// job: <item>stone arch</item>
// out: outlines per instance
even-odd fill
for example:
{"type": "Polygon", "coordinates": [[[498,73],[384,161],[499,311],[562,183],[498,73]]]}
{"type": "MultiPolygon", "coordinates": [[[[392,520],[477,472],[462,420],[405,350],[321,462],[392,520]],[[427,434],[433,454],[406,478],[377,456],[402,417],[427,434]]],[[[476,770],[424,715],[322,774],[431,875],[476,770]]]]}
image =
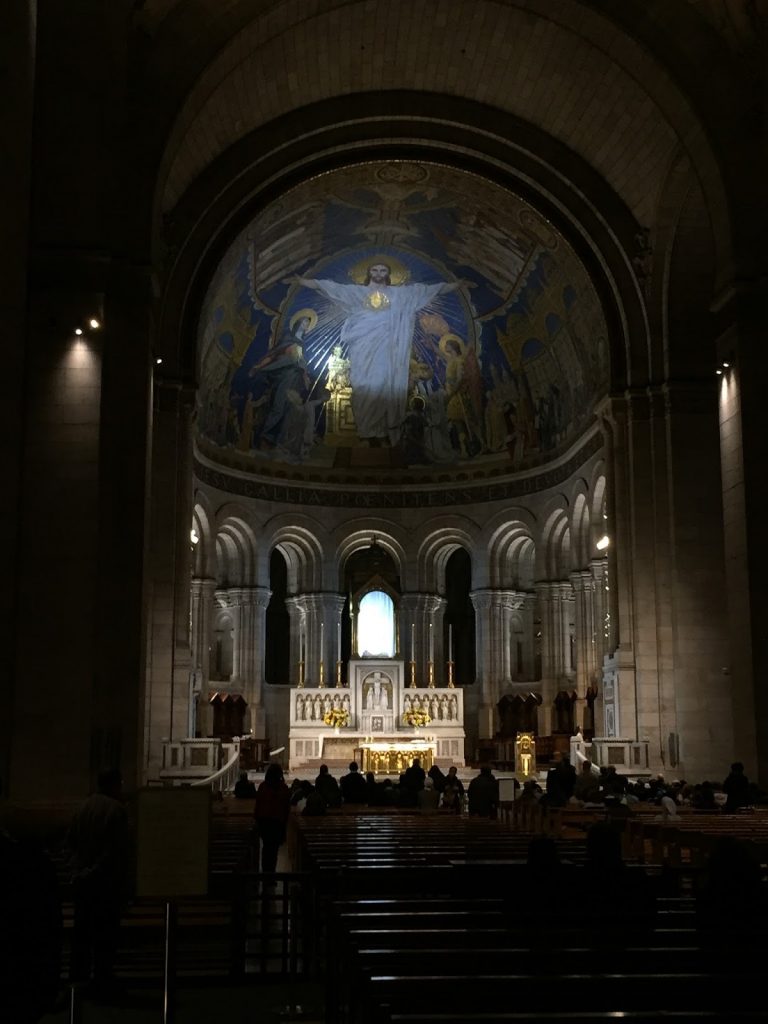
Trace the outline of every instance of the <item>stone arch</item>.
{"type": "Polygon", "coordinates": [[[542,535],[541,555],[537,569],[540,578],[550,580],[567,580],[571,568],[570,555],[570,531],[566,500],[561,496],[562,504],[555,506],[546,519],[542,535]]]}
{"type": "Polygon", "coordinates": [[[192,575],[199,578],[214,578],[216,574],[216,548],[212,530],[210,509],[205,495],[199,492],[195,497],[192,516],[192,527],[199,540],[193,544],[192,557],[192,575]]]}
{"type": "Polygon", "coordinates": [[[406,547],[401,536],[402,530],[390,521],[372,517],[368,519],[351,521],[345,524],[336,548],[334,563],[337,575],[336,585],[341,593],[344,589],[344,574],[346,562],[352,554],[361,549],[369,547],[374,536],[378,545],[391,556],[397,568],[402,588],[407,590],[408,562],[406,547]]]}
{"type": "Polygon", "coordinates": [[[226,505],[217,515],[215,540],[217,561],[217,577],[221,586],[251,586],[255,584],[256,558],[257,543],[253,529],[241,515],[234,514],[226,505]]]}
{"type": "Polygon", "coordinates": [[[463,548],[468,554],[472,563],[474,577],[477,546],[478,529],[476,523],[465,517],[449,516],[434,519],[425,524],[420,532],[423,536],[417,543],[417,578],[414,584],[418,590],[443,594],[445,590],[445,571],[447,562],[453,552],[458,548],[463,548]]]}
{"type": "Polygon", "coordinates": [[[571,506],[570,528],[571,538],[571,568],[577,570],[586,568],[589,564],[591,553],[591,519],[589,498],[585,481],[579,480],[571,506]]]}
{"type": "MultiPolygon", "coordinates": [[[[512,109],[518,117],[544,121],[553,136],[565,136],[572,149],[588,156],[608,179],[613,177],[637,204],[652,203],[659,188],[654,188],[671,138],[684,139],[698,168],[716,179],[708,187],[717,191],[717,147],[700,128],[681,77],[690,93],[702,92],[691,39],[720,67],[728,56],[719,40],[701,18],[688,9],[658,13],[653,20],[641,17],[630,3],[608,12],[591,9],[587,4],[563,4],[555,8],[544,0],[532,0],[523,7],[510,3],[473,2],[473,12],[456,9],[449,26],[440,26],[444,46],[448,48],[454,30],[456,50],[486,54],[488,71],[477,84],[461,78],[452,62],[423,63],[419,40],[436,29],[419,5],[383,5],[362,15],[362,4],[328,4],[317,10],[275,8],[255,19],[228,12],[230,38],[224,30],[203,60],[210,61],[185,95],[176,96],[175,108],[179,112],[164,155],[158,191],[166,211],[213,156],[259,124],[275,120],[285,109],[302,104],[306,95],[321,96],[353,92],[348,83],[354,70],[356,88],[380,91],[406,84],[455,96],[462,89],[494,108],[512,109]],[[540,47],[547,52],[550,70],[562,61],[564,78],[575,65],[584,72],[579,93],[584,125],[604,125],[599,139],[594,131],[576,132],[567,118],[557,119],[555,106],[542,101],[550,76],[530,77],[530,54],[540,47]],[[625,162],[611,161],[611,133],[620,133],[627,109],[609,109],[625,93],[636,99],[632,119],[644,129],[633,134],[639,147],[645,131],[656,131],[664,144],[654,147],[654,162],[644,188],[642,151],[624,153],[627,135],[622,136],[625,162]],[[311,36],[316,68],[336,67],[335,76],[307,74],[283,90],[273,88],[311,36]],[[393,59],[374,62],[351,58],[373,35],[393,48],[393,59]],[[667,61],[675,76],[665,72],[648,35],[661,30],[656,20],[664,22],[667,61]],[[488,17],[472,17],[479,7],[488,8],[488,17]],[[349,53],[340,50],[340,40],[348,41],[349,53]],[[392,34],[391,25],[395,18],[401,30],[392,34]],[[378,32],[371,24],[380,18],[378,32]]],[[[166,51],[165,60],[172,61],[176,54],[166,51]]],[[[699,103],[698,111],[712,105],[699,103]]],[[[652,216],[639,216],[648,224],[652,216]]]]}
{"type": "Polygon", "coordinates": [[[288,569],[288,594],[317,591],[323,588],[323,546],[316,533],[316,525],[304,516],[281,515],[265,526],[263,538],[267,577],[270,555],[276,547],[285,558],[288,569]]]}
{"type": "Polygon", "coordinates": [[[536,554],[536,545],[528,525],[518,521],[512,520],[495,532],[488,550],[489,562],[489,579],[492,587],[520,590],[532,590],[535,576],[536,554]]]}

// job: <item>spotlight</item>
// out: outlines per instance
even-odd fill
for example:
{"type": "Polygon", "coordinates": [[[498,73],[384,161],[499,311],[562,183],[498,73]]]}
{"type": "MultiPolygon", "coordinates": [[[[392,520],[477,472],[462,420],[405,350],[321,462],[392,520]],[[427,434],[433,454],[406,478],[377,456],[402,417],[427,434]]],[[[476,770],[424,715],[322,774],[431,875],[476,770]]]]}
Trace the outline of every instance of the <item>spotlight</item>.
{"type": "Polygon", "coordinates": [[[163,359],[161,358],[156,358],[155,362],[157,366],[158,365],[161,365],[163,361],[163,359]]]}
{"type": "Polygon", "coordinates": [[[610,544],[609,536],[605,535],[596,542],[596,548],[599,550],[605,550],[610,544]]]}
{"type": "Polygon", "coordinates": [[[717,369],[716,372],[717,375],[722,375],[723,372],[722,369],[717,369]]]}
{"type": "Polygon", "coordinates": [[[725,361],[722,364],[723,368],[728,368],[730,367],[730,363],[725,361]]]}
{"type": "Polygon", "coordinates": [[[80,336],[83,334],[83,330],[79,327],[74,330],[75,335],[80,336]]]}
{"type": "Polygon", "coordinates": [[[190,532],[190,540],[193,545],[196,545],[199,541],[199,537],[195,529],[193,527],[190,532]]]}
{"type": "Polygon", "coordinates": [[[99,329],[101,325],[98,319],[92,317],[89,321],[89,325],[93,330],[99,329]]]}

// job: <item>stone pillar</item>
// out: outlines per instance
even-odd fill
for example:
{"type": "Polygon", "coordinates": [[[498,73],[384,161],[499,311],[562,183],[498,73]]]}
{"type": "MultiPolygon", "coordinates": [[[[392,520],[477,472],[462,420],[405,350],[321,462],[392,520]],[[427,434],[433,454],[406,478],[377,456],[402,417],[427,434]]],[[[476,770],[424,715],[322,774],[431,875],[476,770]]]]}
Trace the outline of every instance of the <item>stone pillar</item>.
{"type": "Polygon", "coordinates": [[[518,596],[521,601],[520,610],[523,623],[523,673],[526,680],[534,681],[536,677],[535,668],[535,637],[534,622],[537,599],[535,593],[520,592],[518,596]]]}
{"type": "MultiPolygon", "coordinates": [[[[299,666],[302,655],[302,643],[307,646],[308,619],[305,595],[298,595],[286,598],[285,604],[290,617],[290,677],[291,685],[295,686],[300,685],[299,666]]],[[[304,685],[309,685],[306,663],[304,669],[304,685]]]]}
{"type": "Polygon", "coordinates": [[[634,594],[632,570],[633,558],[633,539],[631,505],[629,425],[628,404],[626,398],[613,398],[606,401],[601,408],[604,444],[606,456],[606,511],[605,530],[610,539],[610,588],[606,616],[609,622],[608,653],[615,652],[618,698],[618,704],[621,709],[621,732],[626,738],[648,739],[648,734],[640,735],[639,729],[636,694],[636,670],[634,652],[634,594]]]}
{"type": "Polygon", "coordinates": [[[604,657],[612,652],[610,645],[610,619],[605,618],[609,611],[610,587],[608,569],[608,558],[592,559],[590,565],[590,572],[592,576],[592,613],[594,625],[595,647],[595,669],[599,685],[604,657]]]}
{"type": "Polygon", "coordinates": [[[512,622],[512,612],[514,608],[514,602],[510,591],[499,591],[494,597],[492,605],[492,627],[493,631],[492,650],[495,656],[495,668],[494,675],[497,703],[502,691],[511,686],[512,679],[511,656],[512,622]]]}
{"type": "Polygon", "coordinates": [[[576,726],[583,727],[587,689],[592,685],[596,677],[595,659],[594,594],[594,580],[590,570],[583,570],[569,574],[574,598],[575,627],[576,665],[575,679],[577,696],[576,726]]]}
{"type": "Polygon", "coordinates": [[[491,611],[494,605],[494,592],[489,590],[479,590],[469,593],[475,610],[476,626],[476,685],[480,689],[478,705],[478,737],[482,739],[491,738],[496,730],[496,705],[492,673],[492,646],[491,611]]]}
{"type": "Polygon", "coordinates": [[[151,541],[147,561],[152,584],[149,608],[147,688],[144,704],[145,718],[145,777],[155,777],[160,766],[163,740],[186,736],[190,719],[190,674],[192,667],[189,632],[191,556],[189,538],[191,518],[191,420],[192,394],[175,381],[158,379],[156,383],[153,436],[151,541]]]}
{"type": "Polygon", "coordinates": [[[265,630],[266,624],[266,611],[272,591],[261,587],[230,588],[231,604],[236,613],[233,659],[233,674],[242,686],[248,706],[248,727],[257,738],[263,736],[265,727],[263,699],[265,630]]]}
{"type": "Polygon", "coordinates": [[[338,656],[338,629],[345,601],[344,596],[334,593],[320,592],[306,596],[306,606],[309,612],[308,617],[312,656],[310,661],[312,685],[319,685],[320,677],[320,664],[323,664],[323,678],[325,687],[336,687],[336,663],[338,656]]]}
{"type": "Polygon", "coordinates": [[[191,582],[190,593],[191,606],[190,611],[191,628],[190,633],[190,644],[193,669],[200,672],[201,684],[207,685],[210,675],[210,659],[214,596],[217,584],[215,579],[209,578],[194,577],[191,582]]]}
{"type": "Polygon", "coordinates": [[[542,703],[539,710],[539,722],[542,735],[551,735],[554,718],[554,700],[557,692],[556,683],[557,679],[556,668],[553,584],[548,581],[535,582],[535,588],[541,626],[541,669],[540,690],[542,697],[542,703]]]}
{"type": "MultiPolygon", "coordinates": [[[[4,796],[29,803],[29,749],[37,749],[36,769],[46,772],[43,777],[56,782],[55,788],[45,784],[46,795],[52,800],[60,795],[85,793],[91,783],[87,776],[87,737],[71,736],[69,724],[61,731],[60,747],[39,745],[33,707],[40,695],[27,686],[29,642],[36,639],[32,630],[26,635],[18,628],[39,597],[37,583],[44,581],[44,554],[29,581],[23,580],[30,553],[28,542],[39,543],[34,531],[24,539],[25,489],[34,491],[39,483],[36,470],[26,482],[24,466],[30,455],[23,428],[29,399],[25,385],[25,361],[28,379],[35,360],[35,341],[29,329],[29,306],[27,302],[31,165],[35,82],[36,30],[35,5],[26,0],[8,0],[3,6],[3,30],[0,34],[0,65],[3,69],[3,90],[12,101],[3,103],[0,113],[4,157],[0,160],[0,194],[3,198],[3,244],[0,254],[0,313],[3,325],[3,372],[0,381],[0,449],[3,455],[3,499],[0,503],[0,533],[6,540],[8,554],[0,585],[0,645],[7,656],[0,680],[0,776],[4,781],[4,796]],[[70,777],[62,786],[63,755],[69,743],[69,763],[65,768],[70,777]]],[[[73,683],[80,689],[86,681],[76,682],[83,669],[74,663],[64,682],[58,672],[54,678],[50,662],[47,671],[52,690],[43,697],[46,709],[57,718],[69,698],[70,706],[80,706],[79,696],[69,697],[67,687],[73,683]]],[[[73,368],[58,382],[51,378],[50,396],[62,397],[57,385],[69,377],[71,388],[77,371],[73,368]]],[[[44,599],[53,620],[57,608],[54,594],[44,599]]],[[[46,346],[37,358],[42,369],[50,356],[46,346]]],[[[98,390],[83,382],[91,392],[91,404],[98,407],[98,390]]],[[[44,631],[49,624],[36,617],[35,627],[44,631]]],[[[56,473],[66,475],[52,458],[49,466],[56,473]]],[[[74,604],[87,597],[87,582],[74,604]]],[[[56,541],[53,537],[47,554],[54,554],[56,541]]],[[[70,333],[73,325],[61,324],[62,332],[70,333]]],[[[73,416],[77,405],[72,403],[68,416],[73,416]]],[[[52,586],[59,572],[49,575],[52,586]]]]}

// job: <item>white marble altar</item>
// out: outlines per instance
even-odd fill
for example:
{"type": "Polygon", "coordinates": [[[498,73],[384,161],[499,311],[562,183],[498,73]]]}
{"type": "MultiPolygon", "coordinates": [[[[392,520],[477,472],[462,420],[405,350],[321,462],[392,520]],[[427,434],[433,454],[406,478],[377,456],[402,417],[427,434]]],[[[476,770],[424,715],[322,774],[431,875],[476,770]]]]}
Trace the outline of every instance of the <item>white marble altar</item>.
{"type": "Polygon", "coordinates": [[[411,686],[406,685],[405,662],[393,659],[356,659],[349,662],[348,670],[349,688],[292,687],[290,701],[289,764],[291,769],[306,765],[318,765],[328,759],[364,759],[363,751],[374,749],[416,754],[416,748],[429,751],[429,760],[442,765],[464,766],[464,697],[462,688],[411,686]],[[324,722],[334,708],[346,713],[346,724],[338,726],[324,722]],[[411,720],[424,722],[416,728],[411,720]]]}

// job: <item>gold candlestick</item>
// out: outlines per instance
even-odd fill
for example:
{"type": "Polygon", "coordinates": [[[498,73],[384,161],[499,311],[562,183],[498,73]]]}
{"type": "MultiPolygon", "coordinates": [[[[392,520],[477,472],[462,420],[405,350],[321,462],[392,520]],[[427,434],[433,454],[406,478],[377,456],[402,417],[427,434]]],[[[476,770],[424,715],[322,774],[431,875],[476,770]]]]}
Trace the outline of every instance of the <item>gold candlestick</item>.
{"type": "Polygon", "coordinates": [[[428,688],[435,688],[434,673],[434,662],[429,660],[428,665],[428,688]]]}
{"type": "Polygon", "coordinates": [[[447,661],[448,676],[448,680],[447,684],[449,688],[455,688],[454,679],[454,661],[447,661]]]}
{"type": "Polygon", "coordinates": [[[416,670],[415,661],[412,660],[409,664],[410,676],[410,688],[416,688],[416,670]]]}
{"type": "Polygon", "coordinates": [[[336,663],[336,680],[335,684],[336,688],[342,688],[342,663],[340,659],[336,663]]]}
{"type": "Polygon", "coordinates": [[[305,665],[303,660],[298,663],[298,682],[297,684],[298,688],[304,688],[305,680],[305,665]]]}
{"type": "Polygon", "coordinates": [[[318,688],[325,688],[325,679],[324,664],[322,660],[319,665],[319,677],[318,688]]]}

